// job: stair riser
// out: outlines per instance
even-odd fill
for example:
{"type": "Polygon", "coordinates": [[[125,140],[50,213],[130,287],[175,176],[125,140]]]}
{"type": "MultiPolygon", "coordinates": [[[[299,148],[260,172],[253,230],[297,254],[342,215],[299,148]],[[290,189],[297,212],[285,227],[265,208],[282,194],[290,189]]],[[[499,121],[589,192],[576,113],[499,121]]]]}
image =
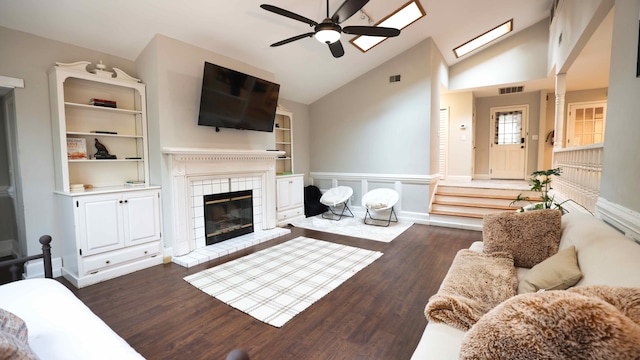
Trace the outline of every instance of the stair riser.
{"type": "Polygon", "coordinates": [[[511,204],[513,200],[507,199],[480,198],[466,197],[459,197],[448,195],[444,195],[436,194],[434,199],[434,203],[454,203],[462,205],[470,204],[471,205],[497,206],[506,207],[518,208],[529,204],[529,202],[523,201],[516,202],[512,206],[511,204]]]}
{"type": "MultiPolygon", "coordinates": [[[[511,211],[511,210],[498,209],[492,208],[481,208],[471,207],[457,206],[436,204],[434,203],[432,207],[432,211],[440,211],[456,213],[467,214],[482,215],[490,213],[498,212],[503,211],[511,211]]],[[[512,210],[512,211],[516,211],[516,209],[512,210]]]]}
{"type": "Polygon", "coordinates": [[[453,194],[476,195],[489,196],[504,197],[506,196],[515,199],[520,193],[523,196],[538,197],[540,193],[528,190],[506,189],[482,188],[463,187],[443,186],[439,186],[437,192],[439,194],[453,194]]]}

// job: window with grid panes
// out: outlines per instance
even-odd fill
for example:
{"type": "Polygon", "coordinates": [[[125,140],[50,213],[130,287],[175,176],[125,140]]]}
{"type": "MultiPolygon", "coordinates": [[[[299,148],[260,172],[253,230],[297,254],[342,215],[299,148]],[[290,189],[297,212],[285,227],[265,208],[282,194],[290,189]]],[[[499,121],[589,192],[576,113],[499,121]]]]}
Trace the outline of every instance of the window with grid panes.
{"type": "Polygon", "coordinates": [[[497,112],[495,118],[495,126],[496,130],[495,133],[494,144],[501,145],[506,145],[519,144],[521,141],[522,119],[522,111],[511,111],[509,112],[497,112]]]}

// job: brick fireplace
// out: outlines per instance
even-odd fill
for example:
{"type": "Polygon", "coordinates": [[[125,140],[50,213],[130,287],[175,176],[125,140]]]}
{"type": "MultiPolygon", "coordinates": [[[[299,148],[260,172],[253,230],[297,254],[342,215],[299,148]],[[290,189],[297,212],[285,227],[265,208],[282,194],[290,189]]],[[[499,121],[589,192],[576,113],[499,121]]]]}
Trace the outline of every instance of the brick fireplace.
{"type": "Polygon", "coordinates": [[[173,240],[173,256],[181,256],[206,246],[204,196],[231,192],[251,190],[253,207],[253,227],[256,232],[275,228],[276,221],[275,188],[275,160],[283,152],[258,150],[229,150],[182,148],[163,148],[168,171],[172,174],[168,191],[164,185],[163,190],[165,199],[170,196],[169,204],[163,207],[165,221],[170,221],[168,228],[173,240]]]}

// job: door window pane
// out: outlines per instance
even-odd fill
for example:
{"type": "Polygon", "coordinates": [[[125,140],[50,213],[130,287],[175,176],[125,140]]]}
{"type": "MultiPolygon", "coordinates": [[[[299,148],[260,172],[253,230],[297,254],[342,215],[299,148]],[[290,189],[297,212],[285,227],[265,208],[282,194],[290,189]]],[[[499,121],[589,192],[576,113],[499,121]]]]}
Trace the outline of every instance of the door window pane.
{"type": "Polygon", "coordinates": [[[495,115],[495,125],[496,129],[494,143],[498,145],[509,145],[518,144],[521,142],[522,120],[522,111],[515,111],[511,112],[497,112],[495,115]]]}
{"type": "Polygon", "coordinates": [[[570,104],[570,111],[573,115],[572,122],[573,133],[570,133],[568,139],[568,145],[572,146],[589,145],[603,142],[605,129],[604,123],[605,121],[605,105],[595,104],[570,104]]]}

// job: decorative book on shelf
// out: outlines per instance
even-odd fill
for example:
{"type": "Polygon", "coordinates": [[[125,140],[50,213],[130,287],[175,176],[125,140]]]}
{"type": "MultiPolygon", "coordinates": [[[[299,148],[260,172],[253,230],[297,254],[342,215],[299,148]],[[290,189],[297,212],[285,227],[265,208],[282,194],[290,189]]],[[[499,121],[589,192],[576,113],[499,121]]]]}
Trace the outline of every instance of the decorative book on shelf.
{"type": "Polygon", "coordinates": [[[103,99],[93,98],[91,98],[89,104],[91,105],[105,107],[116,108],[116,101],[103,99]]]}
{"type": "Polygon", "coordinates": [[[74,160],[87,159],[86,142],[84,138],[67,138],[67,154],[69,160],[74,160]]]}
{"type": "Polygon", "coordinates": [[[125,184],[126,187],[143,187],[145,186],[145,182],[144,181],[136,180],[128,180],[125,184]]]}

